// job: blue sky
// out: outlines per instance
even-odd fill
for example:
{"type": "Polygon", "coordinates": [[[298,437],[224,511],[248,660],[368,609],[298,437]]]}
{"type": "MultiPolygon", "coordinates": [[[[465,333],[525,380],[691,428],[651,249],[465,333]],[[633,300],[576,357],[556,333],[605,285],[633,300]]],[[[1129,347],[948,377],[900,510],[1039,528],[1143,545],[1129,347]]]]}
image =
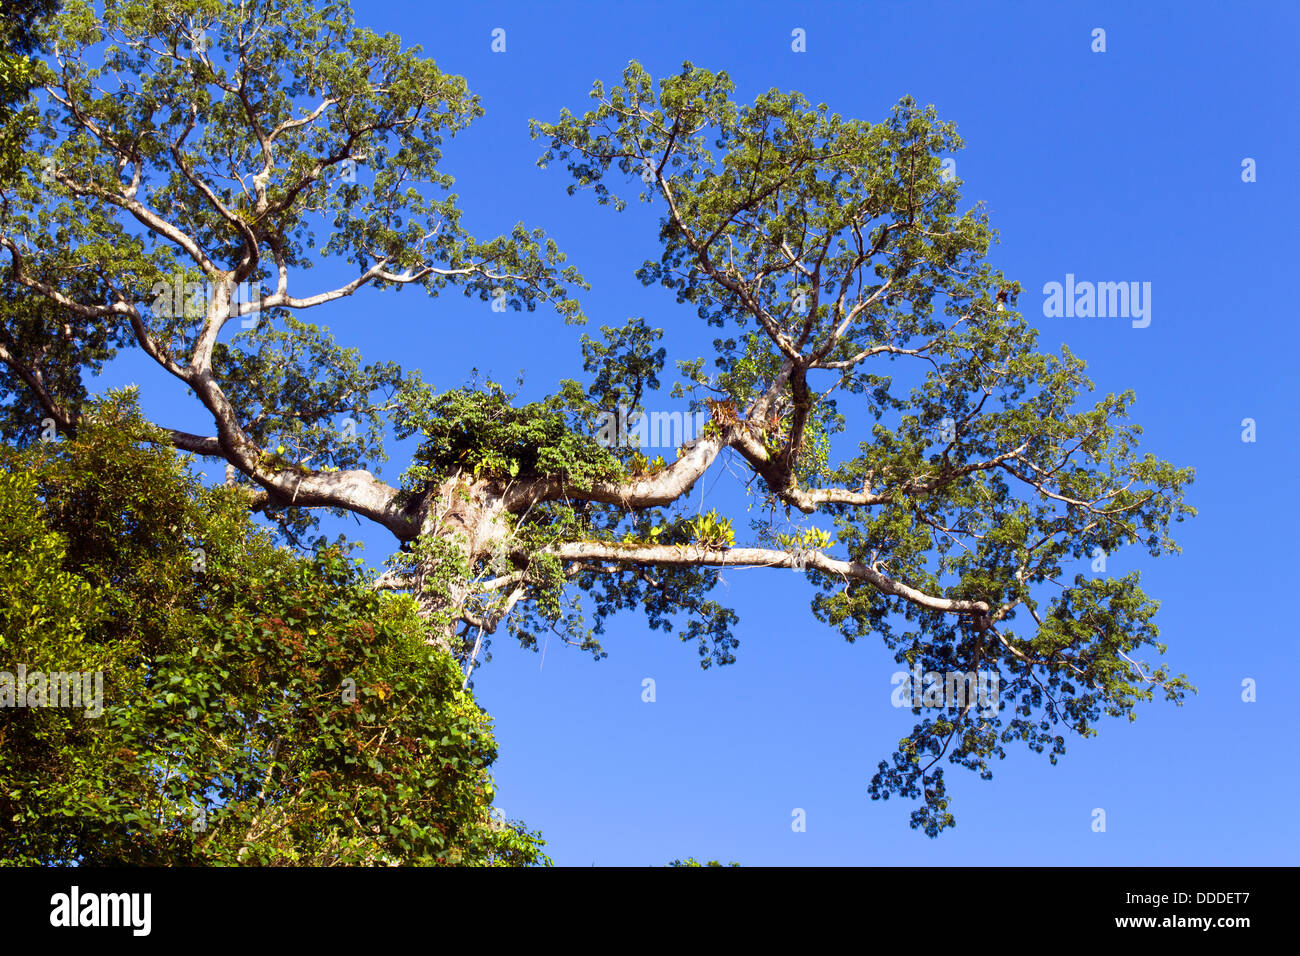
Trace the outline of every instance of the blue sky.
{"type": "MultiPolygon", "coordinates": [[[[632,205],[622,215],[566,192],[563,168],[539,171],[527,121],[585,109],[592,80],[616,81],[631,58],[660,78],[686,61],[731,74],[742,102],[772,87],[797,90],[847,117],[878,121],[907,93],[955,123],[968,148],[955,158],[967,204],[983,200],[1002,239],[990,259],[1026,288],[1019,307],[1038,328],[1043,351],[1066,345],[1087,360],[1099,394],[1133,387],[1147,450],[1198,471],[1188,499],[1201,515],[1174,529],[1184,554],[1153,560],[1141,553],[1112,555],[1108,572],[1141,571],[1175,672],[1186,671],[1201,692],[1180,709],[1160,702],[1139,706],[1137,723],[1104,720],[1098,738],[1070,741],[1061,764],[1012,748],[990,783],[957,768],[946,771],[958,825],[934,841],[907,827],[911,801],[871,802],[866,784],[915,719],[890,703],[893,656],[877,641],[851,645],[808,613],[809,587],[792,571],[731,570],[716,595],[740,613],[738,663],[701,672],[695,650],[627,615],[609,629],[602,662],[553,641],[539,655],[515,649],[503,634],[475,681],[480,702],[497,721],[499,805],[543,831],[557,865],[648,865],[690,855],[752,865],[921,864],[1296,864],[1300,857],[1294,802],[1297,717],[1288,687],[1300,668],[1290,601],[1299,589],[1289,543],[1296,537],[1297,411],[1291,301],[1298,252],[1296,181],[1285,165],[1300,154],[1294,50],[1300,7],[1290,4],[1080,4],[844,3],[433,4],[356,2],[357,22],[401,35],[480,94],[487,114],[444,150],[471,232],[495,236],[518,220],[547,229],[593,286],[582,302],[594,330],[638,314],[664,330],[670,361],[707,355],[712,332],[663,290],[642,288],[633,271],[657,250],[657,208],[632,205]],[[1139,330],[1123,319],[1041,317],[1043,284],[1076,280],[1151,282],[1152,322],[1139,330]],[[506,29],[506,53],[491,52],[491,31],[506,29]],[[806,30],[807,52],[791,52],[793,29],[806,30]],[[1241,162],[1256,160],[1258,182],[1243,183],[1241,162]],[[806,810],[807,832],[791,831],[793,809],[806,810]],[[656,680],[656,702],[641,701],[643,678],[656,680]],[[1257,681],[1257,702],[1241,701],[1245,678],[1257,681]],[[1243,418],[1256,420],[1257,441],[1242,441],[1243,418]],[[1106,30],[1106,52],[1090,51],[1096,27],[1106,30]],[[1107,812],[1106,832],[1091,829],[1096,807],[1107,812]]],[[[462,384],[474,366],[509,384],[524,370],[524,398],[542,396],[562,377],[582,378],[579,333],[548,312],[501,316],[456,294],[433,300],[413,291],[361,294],[310,316],[370,360],[395,359],[443,389],[462,384]]],[[[109,369],[102,384],[144,383],[144,405],[171,426],[211,432],[201,415],[180,413],[181,393],[129,358],[109,369]]],[[[739,481],[717,465],[691,498],[707,507],[738,502],[739,481]]],[[[364,541],[375,563],[393,548],[388,533],[349,521],[330,525],[364,541]]],[[[404,466],[400,444],[382,474],[394,482],[404,466]]],[[[307,275],[322,284],[341,271],[320,268],[307,275]]]]}

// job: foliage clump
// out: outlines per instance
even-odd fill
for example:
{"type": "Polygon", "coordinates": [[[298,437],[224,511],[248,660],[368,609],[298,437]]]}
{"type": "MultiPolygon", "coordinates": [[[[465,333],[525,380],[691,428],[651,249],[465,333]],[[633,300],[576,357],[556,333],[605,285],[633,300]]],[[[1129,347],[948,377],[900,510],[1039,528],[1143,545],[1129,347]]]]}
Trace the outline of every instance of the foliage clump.
{"type": "Polygon", "coordinates": [[[621,462],[594,438],[576,431],[560,397],[515,407],[510,394],[493,382],[482,388],[463,387],[437,395],[425,391],[421,401],[407,401],[398,434],[419,432],[424,439],[405,478],[409,487],[418,487],[456,473],[512,479],[552,476],[585,487],[598,480],[617,479],[625,474],[621,462]]]}
{"type": "Polygon", "coordinates": [[[98,672],[103,710],[46,706],[0,708],[0,860],[12,865],[256,865],[414,864],[517,865],[547,863],[538,834],[494,816],[490,767],[497,753],[489,719],[461,687],[461,674],[450,657],[424,643],[424,626],[410,597],[376,593],[344,550],[329,546],[308,557],[277,547],[250,523],[245,490],[201,484],[138,413],[129,394],[95,404],[73,438],[21,449],[0,445],[0,671],[98,672]]]}
{"type": "MultiPolygon", "coordinates": [[[[723,867],[724,864],[716,860],[711,860],[706,863],[702,863],[692,857],[684,859],[677,859],[667,864],[667,867],[723,867]]],[[[728,867],[740,867],[739,863],[734,861],[724,865],[728,867]]]]}

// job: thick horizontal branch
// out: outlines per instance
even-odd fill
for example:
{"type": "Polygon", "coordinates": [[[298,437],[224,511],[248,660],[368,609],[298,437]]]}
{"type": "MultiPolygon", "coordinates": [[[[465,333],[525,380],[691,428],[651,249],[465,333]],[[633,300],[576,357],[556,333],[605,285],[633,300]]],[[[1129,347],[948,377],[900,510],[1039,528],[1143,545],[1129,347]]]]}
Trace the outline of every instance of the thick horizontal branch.
{"type": "Polygon", "coordinates": [[[225,457],[218,437],[214,436],[200,436],[170,428],[165,428],[166,433],[170,436],[172,445],[178,449],[208,457],[225,457]]]}
{"type": "Polygon", "coordinates": [[[624,544],[612,542],[568,542],[553,546],[546,551],[566,560],[610,561],[631,566],[644,565],[670,567],[760,567],[814,569],[847,579],[866,582],[882,593],[901,598],[926,609],[948,613],[987,615],[990,609],[986,602],[951,599],[935,596],[888,577],[859,562],[838,560],[816,551],[793,552],[759,548],[709,548],[697,545],[624,544]]]}
{"type": "Polygon", "coordinates": [[[689,446],[685,454],[671,465],[654,475],[625,482],[596,482],[590,486],[580,486],[572,482],[550,477],[517,484],[507,493],[506,510],[517,511],[536,501],[561,500],[591,501],[632,509],[668,506],[689,492],[697,481],[708,469],[727,442],[726,435],[699,439],[689,446]]]}

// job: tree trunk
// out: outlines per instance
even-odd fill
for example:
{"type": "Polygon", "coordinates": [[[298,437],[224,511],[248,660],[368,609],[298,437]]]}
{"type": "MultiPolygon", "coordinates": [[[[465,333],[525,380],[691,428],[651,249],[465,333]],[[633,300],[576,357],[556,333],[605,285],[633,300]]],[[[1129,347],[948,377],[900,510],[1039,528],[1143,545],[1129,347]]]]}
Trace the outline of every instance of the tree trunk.
{"type": "Polygon", "coordinates": [[[473,643],[464,641],[458,634],[468,603],[474,595],[473,582],[492,558],[501,553],[508,534],[502,490],[496,481],[472,480],[458,475],[444,481],[426,501],[420,517],[421,532],[414,545],[417,560],[412,575],[413,591],[421,615],[429,625],[428,643],[444,648],[464,665],[472,651],[473,643]]]}

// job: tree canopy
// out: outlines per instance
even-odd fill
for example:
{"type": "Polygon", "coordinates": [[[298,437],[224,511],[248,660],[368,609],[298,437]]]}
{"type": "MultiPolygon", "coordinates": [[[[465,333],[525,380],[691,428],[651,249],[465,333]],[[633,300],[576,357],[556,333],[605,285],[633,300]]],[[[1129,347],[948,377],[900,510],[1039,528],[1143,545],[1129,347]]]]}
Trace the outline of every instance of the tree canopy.
{"type": "Polygon", "coordinates": [[[18,165],[16,150],[24,135],[23,123],[31,116],[21,107],[36,79],[35,65],[30,56],[41,44],[39,25],[42,19],[49,16],[57,7],[57,0],[13,0],[0,9],[0,177],[13,177],[18,165]]]}
{"type": "Polygon", "coordinates": [[[912,823],[932,836],[953,823],[941,760],[991,776],[990,761],[1018,741],[1056,761],[1068,732],[1091,736],[1102,716],[1127,716],[1157,693],[1177,703],[1191,685],[1141,655],[1164,650],[1138,578],[1078,573],[1078,561],[1133,545],[1157,555],[1176,550],[1169,527],[1193,511],[1182,500],[1193,474],[1140,451],[1130,392],[1095,398],[1078,356],[1037,352],[1035,331],[1013,307],[1020,286],[988,261],[995,234],[980,206],[962,211],[961,180],[942,175],[942,158],[962,148],[954,126],[907,97],[879,122],[845,118],[790,91],[737,102],[730,77],[689,64],[657,81],[633,62],[615,85],[595,84],[590,110],[533,122],[543,166],[562,165],[569,190],[621,210],[633,195],[660,208],[660,257],[639,266],[641,283],[667,288],[688,318],[719,330],[711,357],[677,356],[673,396],[709,421],[668,460],[601,437],[610,412],[644,413],[663,376],[672,334],[635,318],[580,341],[586,382],[563,379],[545,400],[523,405],[494,382],[439,392],[393,362],[370,364],[305,317],[353,295],[417,285],[434,298],[453,289],[518,310],[550,305],[567,322],[583,321],[576,296],[586,284],[549,237],[526,224],[486,241],[466,233],[440,147],[482,112],[467,85],[399,41],[356,26],[346,5],[169,3],[66,3],[49,27],[58,49],[41,69],[43,117],[24,144],[25,179],[0,191],[7,313],[0,336],[5,436],[22,445],[46,418],[67,436],[79,434],[89,407],[83,377],[125,348],[138,349],[186,386],[212,419],[213,435],[192,434],[158,421],[160,443],[229,465],[230,481],[292,541],[302,541],[320,508],[358,515],[391,531],[398,549],[376,586],[413,595],[422,639],[467,663],[498,630],[529,646],[551,630],[597,655],[608,618],[627,609],[697,645],[703,667],[735,660],[737,612],[711,596],[726,567],[804,568],[812,617],[851,640],[878,635],[910,669],[999,674],[996,705],[912,706],[920,721],[871,780],[871,796],[916,798],[912,823]],[[752,510],[691,516],[683,499],[708,471],[724,463],[746,474],[752,510]],[[421,442],[398,487],[371,473],[389,433],[421,442]],[[308,268],[325,259],[346,264],[352,278],[333,289],[312,284],[308,268]]]}
{"type": "Polygon", "coordinates": [[[462,687],[461,673],[451,658],[421,641],[414,603],[406,596],[376,594],[352,559],[329,547],[305,559],[278,547],[250,522],[245,489],[205,486],[141,417],[128,394],[89,407],[75,438],[4,451],[0,481],[0,648],[5,668],[22,661],[28,673],[99,673],[100,707],[41,706],[28,688],[28,707],[0,707],[0,859],[11,865],[235,864],[304,865],[399,863],[506,865],[546,862],[538,835],[494,816],[489,767],[497,755],[490,722],[462,687]]]}

